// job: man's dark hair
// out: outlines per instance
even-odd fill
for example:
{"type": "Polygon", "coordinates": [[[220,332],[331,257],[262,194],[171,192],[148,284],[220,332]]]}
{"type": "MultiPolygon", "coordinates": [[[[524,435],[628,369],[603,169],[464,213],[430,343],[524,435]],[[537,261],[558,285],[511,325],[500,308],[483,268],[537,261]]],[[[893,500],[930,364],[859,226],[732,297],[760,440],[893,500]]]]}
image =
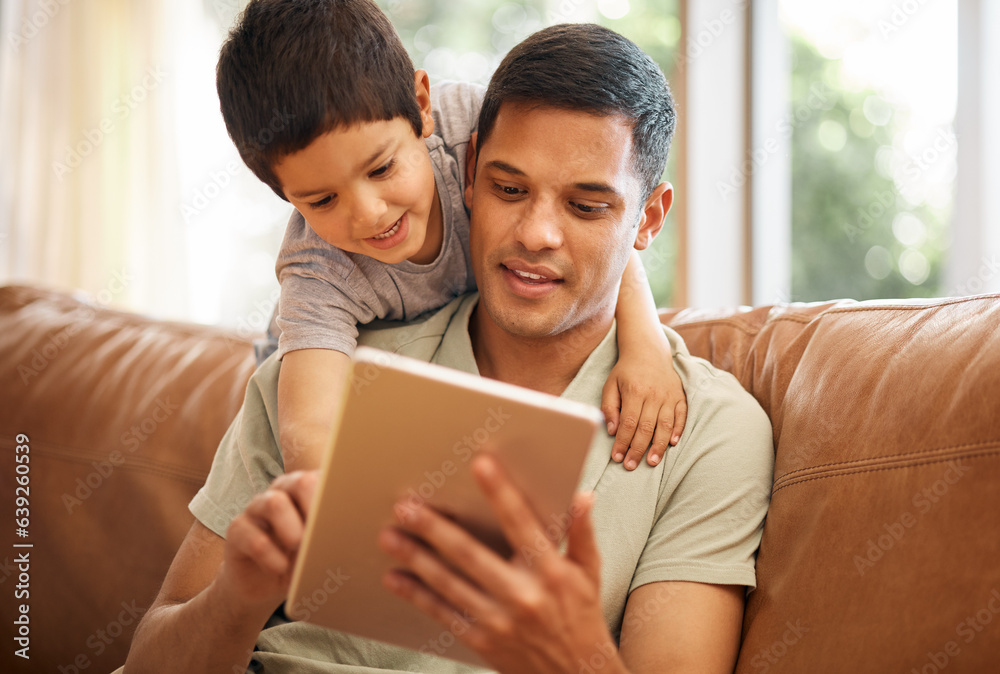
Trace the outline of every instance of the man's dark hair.
{"type": "Polygon", "coordinates": [[[659,183],[664,170],[671,140],[676,124],[676,117],[668,84],[658,65],[635,44],[612,30],[593,24],[560,24],[538,31],[513,48],[502,61],[490,81],[479,117],[477,150],[481,150],[492,131],[503,103],[527,103],[588,112],[599,115],[622,115],[632,122],[633,168],[645,188],[644,200],[659,183]]]}
{"type": "Polygon", "coordinates": [[[284,156],[306,148],[315,138],[338,127],[403,117],[420,137],[422,124],[414,89],[414,66],[389,20],[372,0],[252,0],[245,8],[222,47],[216,73],[220,105],[227,130],[248,168],[281,197],[285,198],[272,166],[284,156]]]}

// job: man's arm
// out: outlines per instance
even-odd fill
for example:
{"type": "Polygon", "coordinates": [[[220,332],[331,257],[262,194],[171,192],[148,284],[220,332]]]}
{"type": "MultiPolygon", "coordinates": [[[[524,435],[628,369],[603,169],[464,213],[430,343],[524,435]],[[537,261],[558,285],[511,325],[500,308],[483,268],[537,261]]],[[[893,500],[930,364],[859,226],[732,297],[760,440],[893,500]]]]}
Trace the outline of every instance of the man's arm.
{"type": "Polygon", "coordinates": [[[158,596],[137,627],[125,667],[129,674],[169,671],[198,673],[242,671],[249,663],[255,642],[267,619],[286,596],[297,551],[303,535],[306,512],[316,485],[316,472],[279,476],[266,491],[254,497],[245,510],[231,522],[225,540],[195,520],[172,563],[158,596]]]}
{"type": "Polygon", "coordinates": [[[745,586],[718,585],[689,582],[656,582],[641,586],[630,594],[626,607],[619,647],[620,656],[630,672],[687,672],[731,674],[737,662],[744,606],[745,586]]]}

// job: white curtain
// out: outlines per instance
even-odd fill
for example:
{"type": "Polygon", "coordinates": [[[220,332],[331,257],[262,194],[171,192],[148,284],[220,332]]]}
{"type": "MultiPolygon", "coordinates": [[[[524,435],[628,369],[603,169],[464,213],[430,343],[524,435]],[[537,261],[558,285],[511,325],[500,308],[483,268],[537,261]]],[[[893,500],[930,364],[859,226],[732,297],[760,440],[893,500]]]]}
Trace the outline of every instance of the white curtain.
{"type": "Polygon", "coordinates": [[[175,151],[174,100],[177,94],[176,55],[184,49],[183,16],[177,9],[185,0],[3,0],[0,21],[0,202],[0,279],[4,283],[27,281],[63,289],[84,289],[104,304],[149,310],[163,316],[183,316],[188,302],[184,238],[178,206],[180,202],[175,151]]]}

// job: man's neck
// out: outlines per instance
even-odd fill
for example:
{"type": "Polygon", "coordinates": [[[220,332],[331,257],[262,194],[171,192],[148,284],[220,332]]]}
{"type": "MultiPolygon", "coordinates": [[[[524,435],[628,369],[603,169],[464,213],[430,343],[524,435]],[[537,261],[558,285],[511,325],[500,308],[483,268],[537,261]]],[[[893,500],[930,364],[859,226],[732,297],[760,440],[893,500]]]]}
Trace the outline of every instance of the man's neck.
{"type": "Polygon", "coordinates": [[[606,336],[612,324],[613,314],[552,337],[526,338],[513,335],[496,325],[481,304],[474,309],[469,322],[469,331],[474,355],[480,375],[558,396],[562,394],[576,376],[585,361],[606,336]]]}

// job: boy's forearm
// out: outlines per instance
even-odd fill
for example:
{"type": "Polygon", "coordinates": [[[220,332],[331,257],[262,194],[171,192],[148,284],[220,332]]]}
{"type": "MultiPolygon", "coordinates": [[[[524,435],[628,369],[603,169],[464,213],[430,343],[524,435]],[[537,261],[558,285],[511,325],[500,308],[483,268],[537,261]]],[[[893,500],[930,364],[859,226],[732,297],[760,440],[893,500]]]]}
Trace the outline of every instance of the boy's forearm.
{"type": "Polygon", "coordinates": [[[315,349],[288,352],[284,357],[279,375],[278,392],[279,439],[285,471],[318,469],[330,435],[332,422],[338,412],[344,388],[343,383],[350,365],[350,357],[338,351],[315,349]]]}
{"type": "Polygon", "coordinates": [[[134,636],[125,669],[128,674],[142,674],[146,672],[181,671],[193,674],[244,671],[250,661],[255,643],[272,611],[265,608],[238,608],[214,582],[199,594],[185,603],[154,606],[144,617],[134,636]]]}
{"type": "Polygon", "coordinates": [[[665,341],[654,300],[638,253],[633,250],[623,275],[619,293],[616,314],[618,325],[618,341],[620,350],[627,350],[631,347],[639,347],[648,344],[651,340],[661,342],[665,341]]]}

